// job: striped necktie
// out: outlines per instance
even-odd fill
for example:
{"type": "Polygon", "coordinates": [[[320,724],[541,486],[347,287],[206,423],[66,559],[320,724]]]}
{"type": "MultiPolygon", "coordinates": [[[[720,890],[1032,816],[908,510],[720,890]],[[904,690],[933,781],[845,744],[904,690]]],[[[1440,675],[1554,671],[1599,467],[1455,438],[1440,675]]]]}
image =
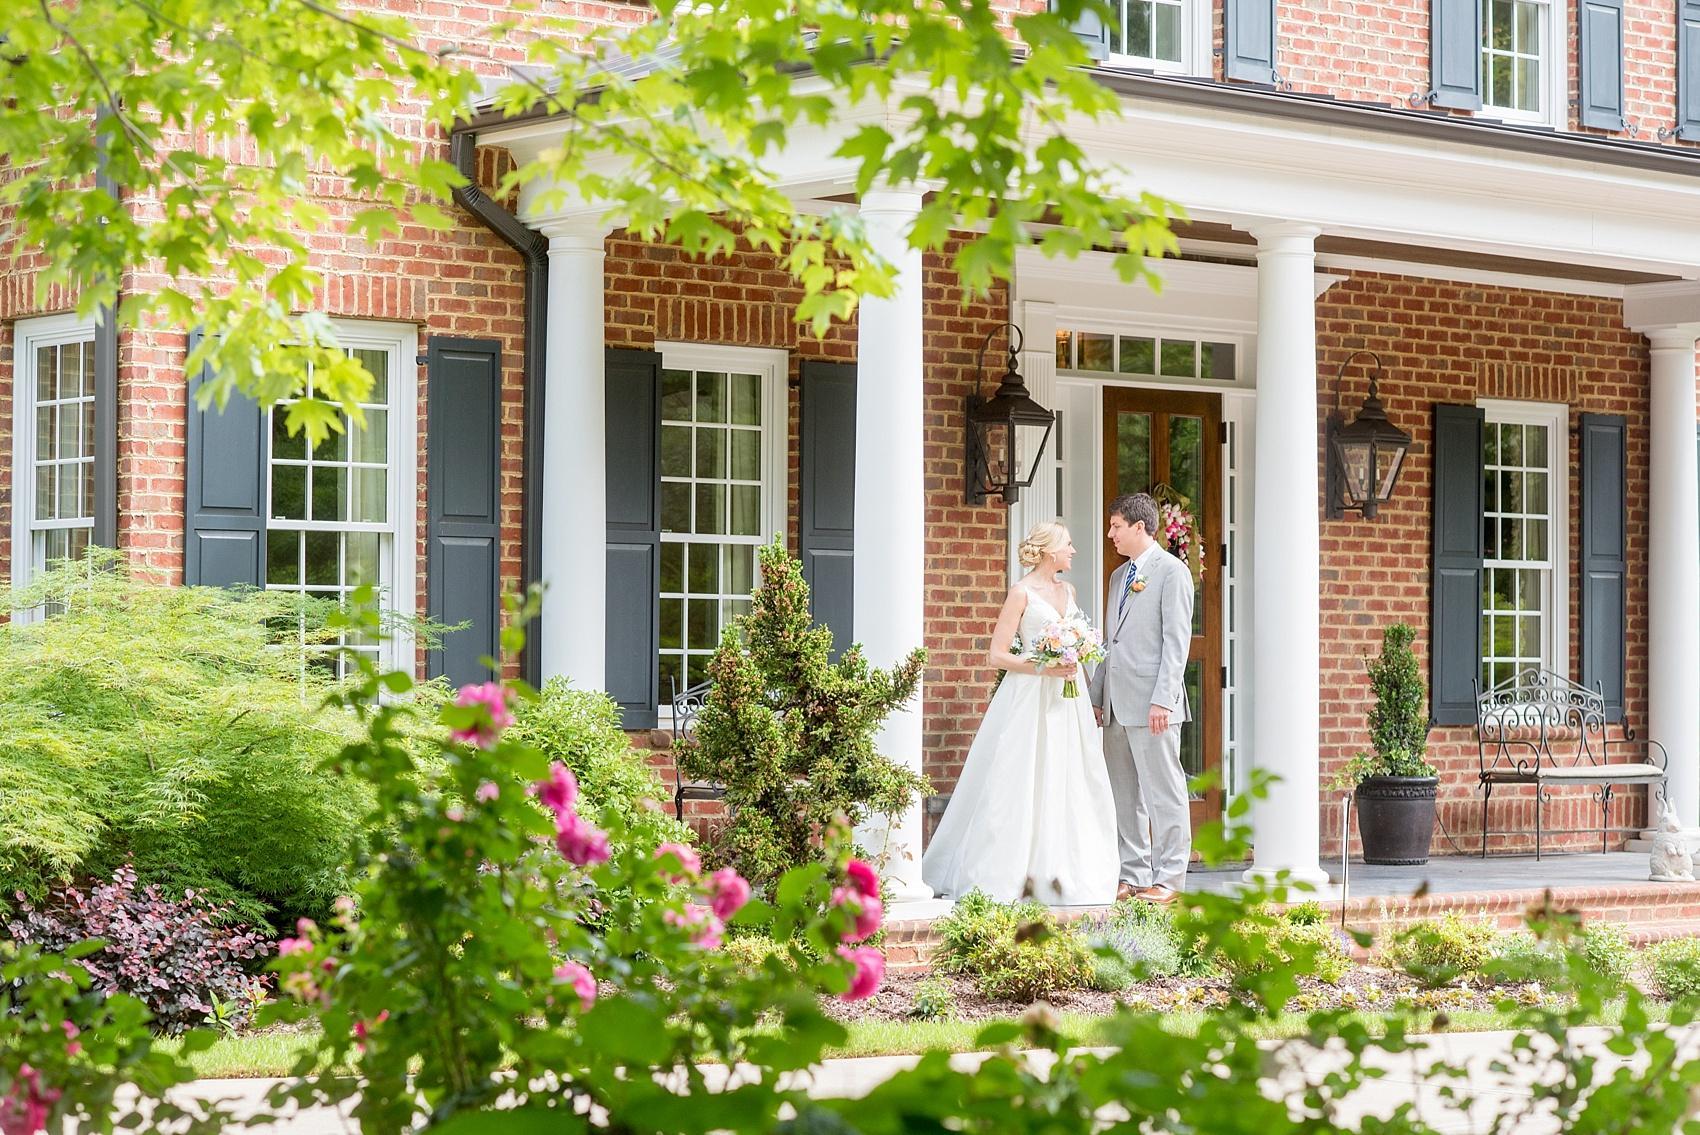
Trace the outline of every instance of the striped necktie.
{"type": "Polygon", "coordinates": [[[1130,559],[1124,581],[1124,587],[1118,602],[1117,613],[1118,622],[1121,617],[1137,575],[1137,565],[1130,559]]]}

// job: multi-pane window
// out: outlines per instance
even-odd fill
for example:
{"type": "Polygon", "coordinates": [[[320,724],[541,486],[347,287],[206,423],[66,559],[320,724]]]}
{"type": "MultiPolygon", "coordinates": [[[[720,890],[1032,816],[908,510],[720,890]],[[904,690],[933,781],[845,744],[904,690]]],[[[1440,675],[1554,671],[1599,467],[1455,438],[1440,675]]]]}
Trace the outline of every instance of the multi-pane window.
{"type": "Polygon", "coordinates": [[[1192,337],[1122,335],[1086,330],[1059,330],[1056,334],[1056,364],[1058,369],[1099,372],[1137,377],[1232,382],[1237,379],[1236,346],[1233,342],[1202,341],[1192,337]]]}
{"type": "Polygon", "coordinates": [[[1486,107],[1523,116],[1538,118],[1546,115],[1547,54],[1549,7],[1547,0],[1482,0],[1482,21],[1483,37],[1481,58],[1483,103],[1486,107]]]}
{"type": "Polygon", "coordinates": [[[1186,59],[1186,34],[1187,0],[1112,0],[1118,17],[1111,21],[1109,29],[1109,53],[1120,61],[1156,67],[1181,67],[1186,59]]]}
{"type": "Polygon", "coordinates": [[[1527,667],[1544,667],[1562,672],[1566,589],[1560,567],[1565,565],[1562,454],[1567,435],[1561,420],[1540,420],[1542,413],[1512,415],[1509,420],[1498,420],[1491,410],[1483,428],[1483,536],[1484,540],[1481,683],[1485,690],[1527,667]]]}
{"type": "MultiPolygon", "coordinates": [[[[391,606],[397,529],[393,479],[407,464],[397,445],[394,397],[400,384],[398,350],[387,347],[356,346],[347,349],[374,375],[373,385],[362,405],[363,422],[344,412],[343,431],[311,445],[303,431],[291,436],[284,426],[288,403],[272,408],[266,574],[267,587],[342,603],[359,586],[370,584],[385,592],[385,607],[391,606]]],[[[381,643],[365,636],[350,635],[324,645],[328,661],[331,647],[344,646],[376,656],[381,643]]]]}
{"type": "Polygon", "coordinates": [[[13,584],[20,586],[57,561],[80,557],[91,541],[95,509],[96,407],[93,328],[65,315],[18,322],[16,333],[16,368],[14,389],[13,584]]]}
{"type": "Polygon", "coordinates": [[[757,576],[756,551],[776,530],[775,507],[782,507],[783,485],[774,472],[774,446],[782,442],[785,425],[776,372],[758,356],[738,367],[739,358],[709,355],[706,366],[681,366],[709,349],[697,348],[673,352],[662,375],[661,436],[660,692],[663,699],[706,679],[708,664],[728,623],[748,611],[757,576]]]}

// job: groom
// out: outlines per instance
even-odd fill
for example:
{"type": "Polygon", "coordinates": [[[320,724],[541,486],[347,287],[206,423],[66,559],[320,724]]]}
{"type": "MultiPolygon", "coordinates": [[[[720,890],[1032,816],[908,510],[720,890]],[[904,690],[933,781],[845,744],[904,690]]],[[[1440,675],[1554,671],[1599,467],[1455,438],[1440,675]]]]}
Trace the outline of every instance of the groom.
{"type": "Polygon", "coordinates": [[[1161,548],[1153,537],[1159,526],[1157,505],[1149,494],[1119,495],[1110,506],[1108,539],[1127,561],[1110,577],[1105,614],[1106,657],[1091,677],[1090,694],[1099,724],[1104,728],[1104,749],[1116,811],[1121,864],[1117,900],[1133,897],[1160,904],[1173,902],[1184,885],[1191,849],[1189,798],[1179,755],[1181,723],[1191,719],[1183,681],[1192,632],[1194,582],[1184,563],[1161,548]]]}

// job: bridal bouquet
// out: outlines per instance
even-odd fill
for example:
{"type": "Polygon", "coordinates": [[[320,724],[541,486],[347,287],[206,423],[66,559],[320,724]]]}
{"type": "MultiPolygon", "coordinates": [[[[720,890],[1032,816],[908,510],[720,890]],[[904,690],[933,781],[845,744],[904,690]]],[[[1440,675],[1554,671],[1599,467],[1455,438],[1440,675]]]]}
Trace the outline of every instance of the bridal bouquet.
{"type": "MultiPolygon", "coordinates": [[[[1042,668],[1054,664],[1071,664],[1082,665],[1101,661],[1105,656],[1101,636],[1096,628],[1083,616],[1079,615],[1054,621],[1046,625],[1038,636],[1028,657],[1042,668]]],[[[1076,678],[1065,679],[1062,693],[1064,697],[1073,698],[1078,696],[1078,687],[1076,678]]]]}

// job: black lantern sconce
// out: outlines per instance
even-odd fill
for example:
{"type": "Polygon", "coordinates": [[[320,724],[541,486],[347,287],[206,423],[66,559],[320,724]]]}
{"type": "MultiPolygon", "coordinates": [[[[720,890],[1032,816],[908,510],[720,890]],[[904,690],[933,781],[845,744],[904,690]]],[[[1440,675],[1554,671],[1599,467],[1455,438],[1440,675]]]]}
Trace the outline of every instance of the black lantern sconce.
{"type": "Polygon", "coordinates": [[[1412,438],[1389,421],[1378,395],[1378,385],[1383,375],[1381,360],[1374,352],[1362,350],[1351,353],[1336,373],[1334,408],[1326,420],[1326,518],[1340,519],[1349,511],[1359,511],[1365,519],[1375,519],[1380,505],[1390,499],[1412,438]],[[1340,408],[1340,388],[1346,368],[1361,354],[1374,360],[1368,394],[1354,420],[1348,425],[1340,408]]]}
{"type": "MultiPolygon", "coordinates": [[[[991,399],[975,393],[967,397],[967,500],[973,504],[983,504],[988,496],[1000,496],[1006,505],[1017,501],[1021,490],[1030,487],[1055,422],[1055,414],[1032,399],[1019,371],[1018,356],[1022,342],[1020,329],[1013,324],[1004,324],[1010,333],[1006,372],[991,399]]],[[[985,352],[1000,328],[994,328],[983,342],[979,355],[982,377],[985,352]]]]}

